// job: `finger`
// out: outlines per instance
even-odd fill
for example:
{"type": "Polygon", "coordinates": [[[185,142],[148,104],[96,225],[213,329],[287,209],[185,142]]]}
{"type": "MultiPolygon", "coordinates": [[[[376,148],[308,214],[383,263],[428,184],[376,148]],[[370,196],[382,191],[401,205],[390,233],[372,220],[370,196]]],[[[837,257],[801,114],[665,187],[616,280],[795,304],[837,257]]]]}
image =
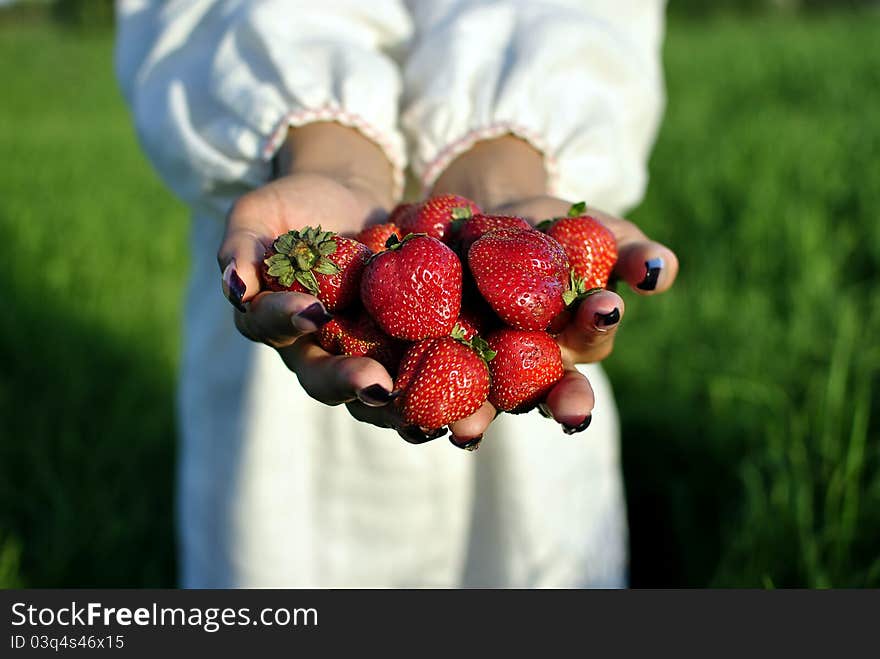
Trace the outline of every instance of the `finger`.
{"type": "Polygon", "coordinates": [[[605,213],[601,210],[590,208],[589,213],[597,218],[611,230],[615,237],[618,247],[618,260],[614,270],[614,276],[624,280],[638,293],[648,295],[663,292],[673,284],[678,272],[678,261],[674,252],[662,244],[648,239],[644,232],[631,222],[605,213]]]}
{"type": "Polygon", "coordinates": [[[410,444],[423,444],[434,440],[446,435],[448,431],[447,428],[433,429],[423,429],[416,426],[405,426],[397,429],[400,438],[401,437],[410,444]]]}
{"type": "Polygon", "coordinates": [[[423,429],[416,426],[405,426],[396,408],[392,405],[381,407],[371,407],[358,400],[346,403],[347,408],[354,418],[360,421],[384,428],[394,428],[400,437],[412,444],[423,444],[443,436],[448,432],[445,428],[430,430],[423,429]]]}
{"type": "Polygon", "coordinates": [[[304,293],[284,292],[263,292],[250,300],[248,313],[235,311],[235,323],[240,332],[248,338],[278,348],[292,345],[300,336],[316,331],[332,319],[321,302],[313,296],[304,293]]]}
{"type": "Polygon", "coordinates": [[[335,405],[358,399],[365,404],[379,407],[387,404],[395,397],[392,393],[393,381],[386,369],[378,362],[370,358],[332,355],[319,346],[311,337],[303,337],[291,346],[280,349],[279,353],[287,366],[295,373],[306,392],[314,398],[328,405],[335,405]]]}
{"type": "Polygon", "coordinates": [[[663,292],[670,288],[674,282],[677,275],[679,266],[677,257],[672,251],[660,243],[646,240],[630,243],[619,249],[618,261],[614,270],[614,274],[628,283],[633,290],[642,295],[649,295],[663,292]]]}
{"type": "Polygon", "coordinates": [[[557,422],[561,424],[566,434],[573,434],[587,428],[591,420],[591,415],[594,405],[594,395],[591,387],[586,377],[576,370],[572,369],[566,372],[561,380],[551,389],[544,403],[545,408],[557,422]]]}
{"type": "Polygon", "coordinates": [[[229,300],[239,311],[243,311],[243,304],[257,295],[260,290],[259,268],[266,251],[270,247],[275,236],[283,232],[279,220],[277,208],[267,204],[263,196],[257,191],[242,196],[234,203],[227,216],[225,233],[217,255],[218,264],[222,273],[223,290],[229,300]]]}
{"type": "Polygon", "coordinates": [[[565,329],[559,339],[560,344],[568,351],[577,357],[571,360],[580,363],[602,361],[612,352],[616,333],[625,312],[624,300],[615,292],[604,290],[589,296],[580,303],[572,321],[565,329]]]}
{"type": "Polygon", "coordinates": [[[376,407],[368,405],[358,400],[354,400],[345,404],[352,417],[359,421],[367,423],[382,428],[397,428],[400,424],[400,420],[395,408],[392,404],[380,407],[376,407]]]}
{"type": "Polygon", "coordinates": [[[455,446],[469,450],[476,450],[481,442],[483,435],[498,413],[492,404],[486,401],[476,412],[465,418],[450,424],[451,435],[450,440],[455,446]]]}
{"type": "Polygon", "coordinates": [[[271,244],[273,237],[263,236],[251,229],[241,227],[236,229],[230,225],[218,252],[217,259],[222,275],[221,279],[223,293],[237,310],[244,312],[243,304],[256,296],[260,290],[259,266],[267,249],[271,244]]]}

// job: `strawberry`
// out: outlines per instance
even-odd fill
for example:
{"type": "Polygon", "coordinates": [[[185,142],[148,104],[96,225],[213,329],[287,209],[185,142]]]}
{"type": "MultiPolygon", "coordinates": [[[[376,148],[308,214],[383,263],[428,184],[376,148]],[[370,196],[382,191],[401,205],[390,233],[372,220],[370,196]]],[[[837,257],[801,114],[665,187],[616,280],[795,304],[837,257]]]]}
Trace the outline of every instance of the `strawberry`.
{"type": "Polygon", "coordinates": [[[460,250],[462,255],[466,255],[472,244],[483,235],[494,229],[501,228],[520,228],[527,229],[532,227],[522,218],[514,216],[505,216],[481,214],[477,214],[460,225],[458,237],[461,246],[460,250]]]}
{"type": "Polygon", "coordinates": [[[400,203],[395,206],[389,214],[386,222],[396,224],[397,226],[401,226],[403,218],[412,211],[412,209],[417,205],[414,203],[400,203]]]}
{"type": "Polygon", "coordinates": [[[528,331],[505,328],[496,331],[489,335],[487,343],[496,356],[489,362],[491,385],[489,400],[497,409],[514,413],[526,412],[542,401],[554,384],[562,378],[564,370],[559,346],[551,336],[542,331],[528,331]]]}
{"type": "Polygon", "coordinates": [[[385,250],[387,241],[392,235],[396,236],[398,241],[402,236],[402,232],[396,224],[391,222],[373,225],[363,228],[355,237],[355,239],[365,245],[374,253],[378,253],[385,250]]]}
{"type": "Polygon", "coordinates": [[[457,329],[460,330],[460,337],[466,340],[470,340],[482,332],[481,330],[484,325],[483,319],[469,310],[463,308],[460,313],[453,331],[454,337],[457,329]]]}
{"type": "Polygon", "coordinates": [[[271,248],[265,252],[261,270],[263,285],[271,291],[292,291],[312,294],[322,302],[328,311],[333,312],[344,309],[357,299],[360,278],[371,253],[364,244],[329,231],[322,231],[320,226],[316,228],[306,227],[300,230],[292,230],[276,238],[271,248]]]}
{"type": "Polygon", "coordinates": [[[507,325],[526,330],[544,330],[553,317],[564,309],[563,294],[569,285],[569,264],[562,247],[552,238],[532,229],[502,228],[490,231],[474,242],[467,255],[470,270],[483,297],[507,325]]]}
{"type": "Polygon", "coordinates": [[[457,323],[464,331],[464,339],[470,340],[477,335],[484,336],[490,331],[501,324],[498,318],[476,289],[475,285],[471,284],[475,287],[472,295],[467,295],[463,293],[462,304],[457,323]]]}
{"type": "Polygon", "coordinates": [[[405,348],[405,343],[384,334],[369,315],[362,310],[354,315],[338,315],[321,327],[316,336],[318,343],[327,351],[336,355],[361,356],[369,357],[378,361],[392,374],[396,372],[405,348]]]}
{"type": "Polygon", "coordinates": [[[571,289],[574,294],[570,300],[593,289],[600,289],[605,287],[616,262],[618,254],[616,241],[612,232],[596,219],[586,214],[586,206],[584,202],[572,205],[567,217],[554,219],[542,223],[537,227],[554,238],[562,245],[572,268],[571,289]]]}
{"type": "Polygon", "coordinates": [[[452,242],[454,232],[452,228],[454,220],[464,220],[481,211],[479,207],[469,199],[453,194],[445,194],[429,198],[403,213],[399,218],[399,225],[405,233],[423,233],[447,243],[452,242]]]}
{"type": "Polygon", "coordinates": [[[449,335],[457,320],[461,306],[462,272],[461,262],[453,251],[437,239],[421,234],[412,234],[371,258],[364,271],[361,283],[361,298],[367,310],[384,332],[393,337],[413,341],[449,335]]]}
{"type": "Polygon", "coordinates": [[[473,347],[451,337],[443,337],[423,340],[411,346],[404,355],[394,387],[400,393],[395,402],[405,423],[429,430],[440,428],[472,414],[486,401],[489,391],[489,371],[485,359],[473,347]]]}

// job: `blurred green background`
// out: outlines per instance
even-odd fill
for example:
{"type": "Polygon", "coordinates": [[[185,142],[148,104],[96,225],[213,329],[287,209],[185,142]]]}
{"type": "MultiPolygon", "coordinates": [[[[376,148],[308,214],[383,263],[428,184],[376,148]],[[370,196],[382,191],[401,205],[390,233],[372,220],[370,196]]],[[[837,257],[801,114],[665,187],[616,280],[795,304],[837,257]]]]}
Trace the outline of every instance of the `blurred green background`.
{"type": "MultiPolygon", "coordinates": [[[[632,547],[631,578],[634,586],[880,587],[880,307],[876,290],[880,278],[880,12],[875,3],[777,0],[672,1],[665,50],[669,104],[651,166],[651,182],[645,202],[631,215],[647,232],[677,249],[683,268],[674,292],[649,301],[625,293],[628,307],[615,354],[607,361],[621,407],[632,547]]],[[[174,399],[182,291],[187,269],[187,210],[162,187],[141,153],[113,76],[110,2],[28,3],[0,10],[0,223],[5,303],[0,336],[0,586],[174,586],[173,490],[175,450],[174,399]]]]}

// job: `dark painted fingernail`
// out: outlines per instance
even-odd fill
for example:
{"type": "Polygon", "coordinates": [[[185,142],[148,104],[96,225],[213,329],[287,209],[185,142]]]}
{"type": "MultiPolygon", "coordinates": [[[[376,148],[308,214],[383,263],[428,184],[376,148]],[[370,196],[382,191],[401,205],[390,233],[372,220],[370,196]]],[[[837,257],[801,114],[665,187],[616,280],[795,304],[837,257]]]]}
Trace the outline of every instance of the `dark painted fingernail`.
{"type": "Polygon", "coordinates": [[[571,435],[582,432],[588,428],[592,420],[592,415],[587,415],[585,419],[578,425],[575,426],[563,423],[562,425],[563,431],[566,435],[571,435]]]}
{"type": "Polygon", "coordinates": [[[442,428],[425,432],[417,426],[406,426],[397,431],[407,442],[414,444],[422,444],[433,440],[443,436],[448,432],[446,428],[442,428]]]}
{"type": "Polygon", "coordinates": [[[553,417],[545,403],[540,403],[538,406],[538,410],[541,415],[545,418],[552,419],[553,417]]]}
{"type": "Polygon", "coordinates": [[[223,272],[222,279],[222,285],[224,294],[233,306],[242,313],[247,312],[242,302],[243,297],[246,292],[246,285],[237,273],[236,268],[235,261],[233,258],[227,265],[223,272]]]}
{"type": "Polygon", "coordinates": [[[615,307],[612,312],[605,314],[596,313],[594,317],[596,328],[603,329],[615,325],[620,321],[620,313],[619,308],[615,307]]]}
{"type": "Polygon", "coordinates": [[[469,451],[476,451],[479,447],[483,437],[482,434],[476,437],[468,439],[462,439],[452,435],[449,439],[451,444],[456,447],[462,449],[469,451]]]}
{"type": "Polygon", "coordinates": [[[400,391],[393,392],[389,391],[379,384],[374,384],[357,391],[357,398],[366,405],[373,407],[379,407],[385,405],[399,396],[400,391]]]}
{"type": "Polygon", "coordinates": [[[658,257],[649,260],[645,262],[646,270],[646,276],[637,286],[638,289],[647,291],[651,291],[655,289],[659,278],[660,273],[664,265],[663,259],[658,257]]]}
{"type": "Polygon", "coordinates": [[[445,427],[435,429],[419,428],[425,435],[431,439],[436,439],[440,437],[444,436],[448,433],[448,429],[445,427]]]}
{"type": "MultiPolygon", "coordinates": [[[[294,318],[302,319],[313,325],[315,329],[318,329],[334,318],[329,314],[320,302],[315,302],[294,315],[294,318]]],[[[305,331],[310,331],[310,328],[299,326],[298,329],[305,331]]],[[[296,320],[294,320],[294,325],[297,325],[296,320]]]]}

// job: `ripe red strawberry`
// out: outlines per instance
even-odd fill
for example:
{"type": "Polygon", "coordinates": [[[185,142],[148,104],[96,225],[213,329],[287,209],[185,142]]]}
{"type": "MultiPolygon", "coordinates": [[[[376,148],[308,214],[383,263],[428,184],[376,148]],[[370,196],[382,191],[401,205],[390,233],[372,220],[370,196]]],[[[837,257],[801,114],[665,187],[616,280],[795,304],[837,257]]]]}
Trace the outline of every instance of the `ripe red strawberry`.
{"type": "Polygon", "coordinates": [[[366,246],[354,240],[340,236],[334,232],[322,231],[320,226],[316,228],[306,227],[300,230],[292,230],[276,238],[272,246],[265,254],[261,269],[261,275],[264,286],[271,291],[291,291],[309,293],[316,296],[330,312],[341,311],[357,299],[361,275],[371,253],[366,246]]]}
{"type": "Polygon", "coordinates": [[[399,373],[394,386],[400,393],[395,402],[405,423],[427,429],[437,429],[473,414],[486,401],[489,391],[489,370],[483,357],[473,348],[451,337],[443,337],[420,341],[409,348],[401,361],[399,373]]]}
{"type": "Polygon", "coordinates": [[[317,332],[317,342],[331,354],[369,357],[378,361],[392,374],[396,373],[401,359],[406,347],[405,343],[384,334],[369,315],[362,310],[354,315],[337,315],[317,332]]]}
{"type": "Polygon", "coordinates": [[[392,235],[396,235],[399,241],[402,237],[402,232],[397,225],[391,222],[373,225],[363,228],[355,237],[355,239],[365,245],[374,253],[378,253],[385,250],[387,241],[392,235]]]}
{"type": "Polygon", "coordinates": [[[489,363],[492,378],[489,400],[498,410],[520,413],[528,411],[542,401],[554,384],[562,378],[564,370],[559,346],[551,336],[542,331],[527,331],[505,328],[496,331],[489,335],[487,342],[495,356],[489,363]]]}
{"type": "Polygon", "coordinates": [[[532,227],[522,218],[513,216],[505,216],[481,214],[477,214],[460,225],[458,237],[461,247],[461,254],[466,255],[472,244],[482,236],[492,230],[499,228],[518,228],[527,229],[532,227]]]}
{"type": "Polygon", "coordinates": [[[395,206],[389,214],[387,222],[396,224],[397,226],[401,226],[402,218],[411,211],[416,205],[415,203],[400,203],[395,206]]]}
{"type": "Polygon", "coordinates": [[[403,213],[398,220],[400,228],[406,233],[423,233],[447,243],[451,242],[454,236],[452,225],[454,220],[463,220],[469,218],[474,214],[481,212],[479,207],[469,199],[453,194],[445,194],[429,198],[403,213]]]}
{"type": "Polygon", "coordinates": [[[563,295],[569,285],[569,264],[562,247],[552,238],[532,229],[500,228],[489,232],[477,240],[468,252],[470,270],[483,297],[506,324],[525,330],[544,330],[553,317],[564,308],[563,295]]]}
{"type": "Polygon", "coordinates": [[[582,202],[572,206],[567,217],[559,218],[542,223],[538,227],[554,238],[563,246],[572,268],[572,289],[576,296],[592,289],[605,287],[616,262],[618,254],[616,241],[612,232],[596,219],[586,214],[586,205],[582,202]]]}
{"type": "Polygon", "coordinates": [[[480,317],[463,308],[460,313],[455,326],[453,329],[452,335],[466,340],[470,340],[480,334],[484,323],[480,317]],[[457,335],[456,329],[460,330],[457,335]]]}
{"type": "Polygon", "coordinates": [[[458,317],[461,305],[462,267],[457,255],[448,247],[433,237],[413,234],[371,259],[364,270],[361,282],[361,297],[365,307],[384,332],[394,337],[412,341],[449,335],[458,317]]]}

